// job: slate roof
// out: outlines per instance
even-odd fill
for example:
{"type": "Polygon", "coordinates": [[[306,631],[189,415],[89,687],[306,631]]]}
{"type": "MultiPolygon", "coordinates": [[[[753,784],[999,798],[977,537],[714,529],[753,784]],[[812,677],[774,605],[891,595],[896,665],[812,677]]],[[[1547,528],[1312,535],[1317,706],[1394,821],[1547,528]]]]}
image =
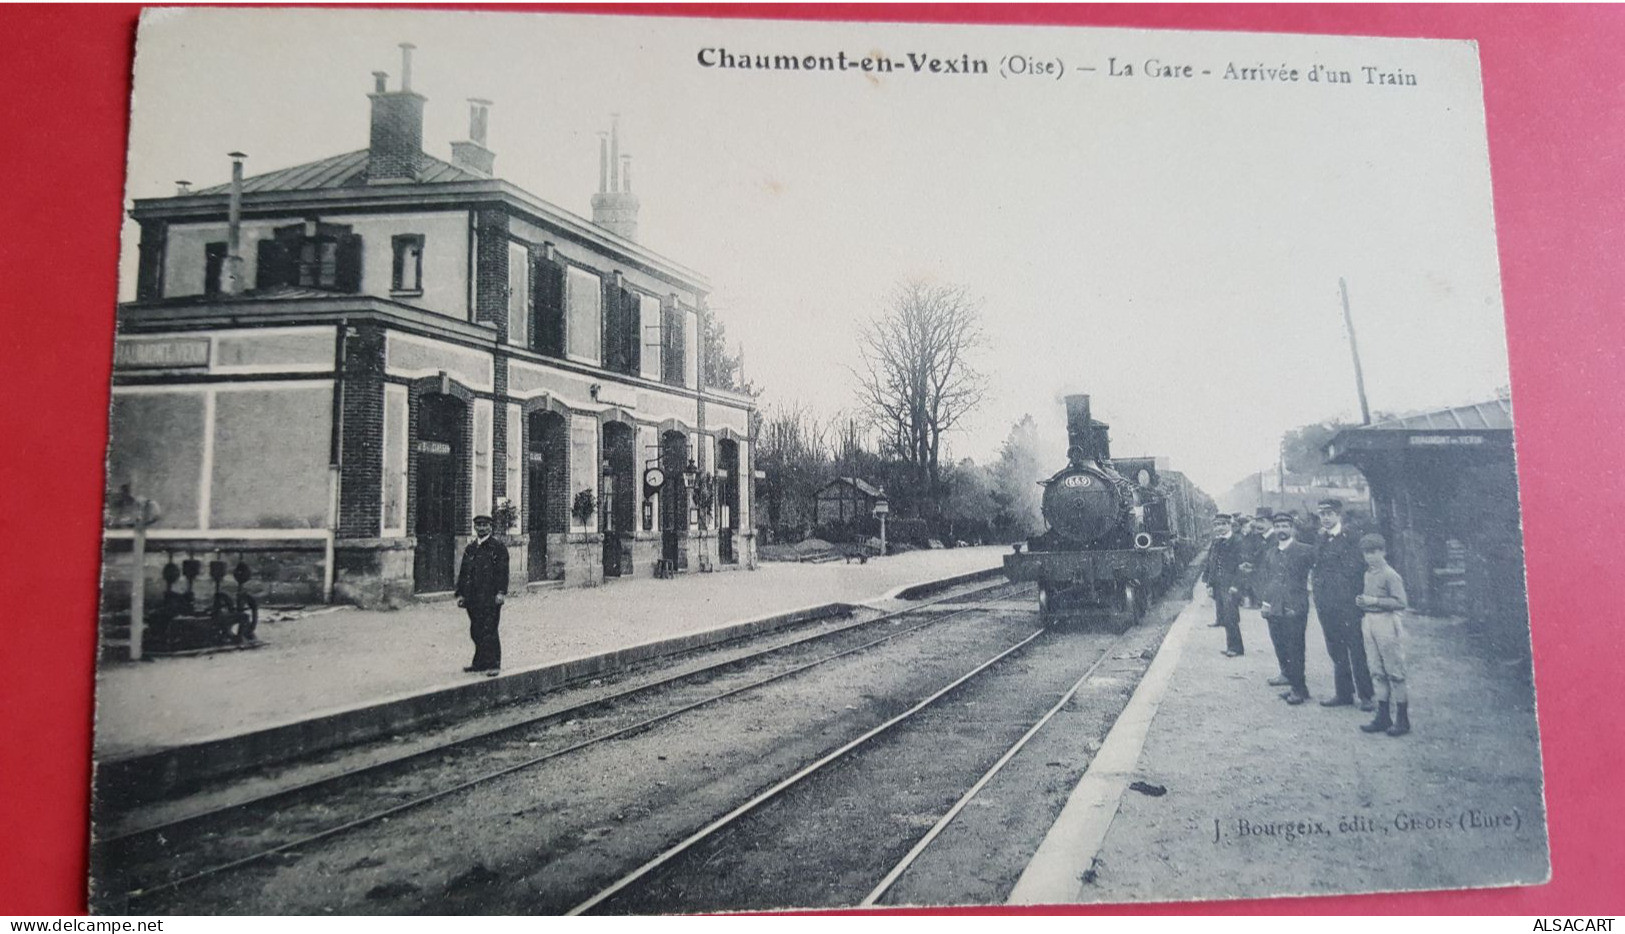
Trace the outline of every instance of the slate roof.
{"type": "Polygon", "coordinates": [[[1453,430],[1512,430],[1511,404],[1509,400],[1499,399],[1493,401],[1385,419],[1356,430],[1419,430],[1430,431],[1453,430]]]}
{"type": "Polygon", "coordinates": [[[871,498],[884,498],[884,493],[861,478],[853,477],[839,477],[826,484],[820,491],[841,483],[849,484],[865,495],[871,498]]]}
{"type": "MultiPolygon", "coordinates": [[[[367,185],[368,148],[245,178],[242,186],[245,193],[266,192],[281,192],[358,187],[367,185]]],[[[421,157],[417,183],[439,183],[486,180],[484,176],[474,174],[425,153],[421,157]]],[[[196,195],[229,194],[230,184],[226,183],[194,191],[196,195]]]]}

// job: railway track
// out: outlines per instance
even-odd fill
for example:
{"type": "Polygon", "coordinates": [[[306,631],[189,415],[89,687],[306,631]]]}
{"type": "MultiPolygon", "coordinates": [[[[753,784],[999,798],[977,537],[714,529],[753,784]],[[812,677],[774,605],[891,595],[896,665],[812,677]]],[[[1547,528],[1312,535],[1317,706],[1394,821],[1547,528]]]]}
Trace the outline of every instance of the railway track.
{"type": "Polygon", "coordinates": [[[644,683],[517,722],[510,722],[405,755],[286,787],[261,796],[95,841],[92,859],[105,870],[97,875],[124,882],[96,898],[106,908],[125,911],[148,905],[181,890],[283,856],[295,855],[324,843],[553,760],[634,735],[686,714],[860,653],[973,611],[975,606],[954,610],[951,603],[1002,592],[1012,595],[1031,589],[1002,583],[966,592],[962,591],[895,612],[769,646],[763,650],[644,683]],[[609,721],[600,732],[539,751],[529,732],[541,727],[578,724],[594,715],[609,721]],[[648,715],[634,707],[668,692],[666,707],[648,715]],[[439,776],[402,778],[430,764],[439,776]],[[889,626],[897,628],[876,638],[867,637],[889,626]],[[751,673],[762,666],[770,670],[758,677],[751,673]]]}
{"type": "MultiPolygon", "coordinates": [[[[791,774],[603,887],[565,912],[570,915],[616,911],[655,912],[670,910],[746,910],[785,907],[819,907],[816,903],[790,895],[778,895],[775,902],[694,902],[687,893],[700,888],[712,893],[729,887],[724,878],[740,878],[739,867],[724,860],[718,866],[715,853],[699,856],[699,850],[731,835],[765,843],[793,839],[795,827],[810,823],[796,804],[786,804],[787,814],[764,820],[762,826],[739,831],[739,825],[796,793],[807,783],[864,754],[894,731],[904,731],[916,720],[967,689],[976,681],[1019,659],[1048,632],[1041,627],[979,662],[907,709],[791,774]],[[658,878],[660,873],[686,857],[699,868],[681,867],[669,871],[675,877],[691,876],[676,883],[658,878]]],[[[1095,639],[1089,650],[1097,656],[1035,720],[1025,721],[1019,736],[1000,750],[997,756],[900,856],[873,877],[866,890],[829,891],[831,905],[871,906],[879,903],[908,870],[992,781],[1075,696],[1134,631],[1095,639]]],[[[833,877],[852,874],[844,868],[816,867],[820,854],[809,852],[803,835],[791,844],[797,851],[791,860],[808,873],[833,877]]],[[[863,842],[825,834],[833,848],[865,850],[863,842]]],[[[863,821],[885,821],[877,814],[862,816],[863,821]]],[[[874,753],[880,758],[896,755],[896,749],[874,753]]]]}

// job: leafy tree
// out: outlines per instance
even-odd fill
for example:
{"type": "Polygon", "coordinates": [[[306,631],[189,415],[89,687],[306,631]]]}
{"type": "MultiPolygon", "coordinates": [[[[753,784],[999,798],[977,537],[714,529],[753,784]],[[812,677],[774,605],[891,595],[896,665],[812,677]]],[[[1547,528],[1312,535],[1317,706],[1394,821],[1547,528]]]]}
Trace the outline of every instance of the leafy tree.
{"type": "Polygon", "coordinates": [[[942,520],[945,526],[944,532],[948,539],[978,542],[992,538],[997,509],[993,496],[993,479],[989,470],[967,458],[953,465],[945,472],[944,483],[946,490],[942,511],[942,520]]]}
{"type": "Polygon", "coordinates": [[[995,534],[1006,541],[1040,534],[1044,529],[1041,507],[1042,491],[1038,481],[1048,475],[1041,460],[1040,434],[1033,418],[1028,413],[1012,427],[991,470],[991,496],[995,509],[992,525],[995,534]]]}

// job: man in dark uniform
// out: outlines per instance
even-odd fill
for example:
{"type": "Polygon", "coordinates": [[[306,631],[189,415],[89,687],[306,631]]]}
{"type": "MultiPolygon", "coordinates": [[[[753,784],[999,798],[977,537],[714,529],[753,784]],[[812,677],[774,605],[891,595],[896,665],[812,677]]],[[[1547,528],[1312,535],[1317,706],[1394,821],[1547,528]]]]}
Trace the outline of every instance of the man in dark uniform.
{"type": "Polygon", "coordinates": [[[1216,616],[1214,625],[1225,628],[1227,644],[1223,654],[1233,657],[1245,654],[1239,626],[1240,539],[1234,535],[1231,517],[1220,513],[1214,517],[1213,534],[1206,565],[1201,578],[1208,583],[1214,601],[1216,616]]]}
{"type": "Polygon", "coordinates": [[[1278,513],[1273,518],[1274,543],[1260,559],[1257,574],[1262,615],[1266,619],[1282,672],[1291,687],[1280,695],[1289,704],[1300,705],[1310,698],[1305,679],[1305,640],[1309,602],[1307,580],[1315,558],[1315,548],[1295,539],[1295,518],[1287,513],[1278,513]]]}
{"type": "Polygon", "coordinates": [[[506,546],[494,538],[492,518],[482,515],[474,518],[475,539],[465,548],[455,588],[458,606],[466,609],[470,622],[470,633],[474,646],[473,662],[463,670],[495,676],[500,668],[501,650],[498,630],[501,610],[509,584],[509,558],[506,546]]]}
{"type": "Polygon", "coordinates": [[[1260,509],[1248,524],[1243,517],[1246,534],[1241,536],[1241,547],[1242,574],[1240,588],[1240,596],[1244,605],[1255,609],[1259,603],[1253,574],[1259,559],[1269,545],[1269,533],[1270,519],[1268,510],[1260,509]]]}
{"type": "Polygon", "coordinates": [[[1335,696],[1322,702],[1322,706],[1332,707],[1353,705],[1357,693],[1360,710],[1373,711],[1373,687],[1361,628],[1363,612],[1356,604],[1356,597],[1363,591],[1366,563],[1359,545],[1360,533],[1345,524],[1342,501],[1329,497],[1318,504],[1320,531],[1312,580],[1315,608],[1334,669],[1335,696]]]}

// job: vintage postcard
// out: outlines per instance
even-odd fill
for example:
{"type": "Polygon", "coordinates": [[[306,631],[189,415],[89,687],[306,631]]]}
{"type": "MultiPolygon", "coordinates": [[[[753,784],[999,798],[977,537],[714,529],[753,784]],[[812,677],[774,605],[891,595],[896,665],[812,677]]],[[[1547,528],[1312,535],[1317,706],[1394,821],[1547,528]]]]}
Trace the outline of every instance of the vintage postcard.
{"type": "Polygon", "coordinates": [[[378,10],[152,9],[142,16],[136,61],[109,444],[90,888],[95,911],[146,914],[661,914],[773,909],[1198,900],[1541,884],[1550,877],[1504,330],[1478,54],[1472,42],[1280,35],[378,10]]]}

